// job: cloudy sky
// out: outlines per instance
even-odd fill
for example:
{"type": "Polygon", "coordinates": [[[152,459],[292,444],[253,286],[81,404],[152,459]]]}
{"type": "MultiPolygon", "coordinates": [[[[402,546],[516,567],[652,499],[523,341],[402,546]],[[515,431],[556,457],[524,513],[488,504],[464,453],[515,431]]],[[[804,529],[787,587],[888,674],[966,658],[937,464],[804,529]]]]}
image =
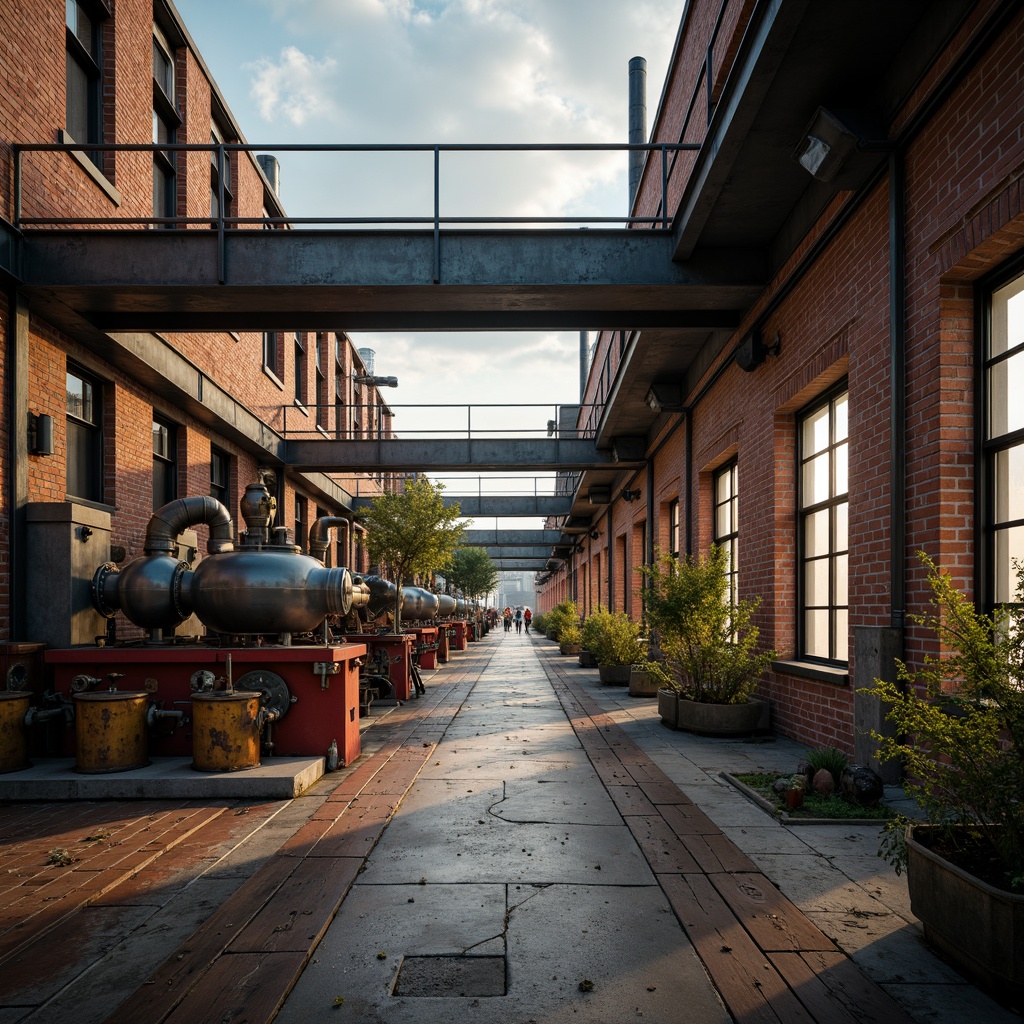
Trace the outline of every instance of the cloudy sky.
{"type": "MultiPolygon", "coordinates": [[[[628,60],[637,55],[648,61],[648,117],[654,116],[684,3],[680,0],[174,0],[249,143],[472,143],[623,142],[627,141],[628,60]]],[[[353,334],[357,344],[376,349],[377,373],[398,376],[401,386],[387,395],[397,408],[396,429],[403,430],[402,404],[477,402],[571,403],[578,400],[579,333],[465,333],[353,334]]],[[[459,216],[617,216],[626,214],[626,156],[533,155],[515,160],[502,156],[445,156],[442,163],[441,213],[459,216]]],[[[432,212],[432,156],[412,154],[306,158],[281,153],[282,201],[294,216],[430,216],[432,212]]],[[[535,420],[542,426],[553,413],[538,409],[535,420]]]]}

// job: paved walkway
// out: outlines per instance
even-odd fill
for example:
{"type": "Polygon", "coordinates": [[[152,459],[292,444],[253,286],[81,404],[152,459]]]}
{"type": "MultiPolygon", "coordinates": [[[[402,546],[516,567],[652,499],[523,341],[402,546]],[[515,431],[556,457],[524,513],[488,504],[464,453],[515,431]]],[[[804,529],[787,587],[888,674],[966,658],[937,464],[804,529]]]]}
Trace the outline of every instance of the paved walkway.
{"type": "Polygon", "coordinates": [[[760,811],[718,777],[720,770],[792,769],[802,749],[785,741],[758,744],[694,739],[661,727],[651,700],[632,700],[535,638],[495,632],[429,678],[426,698],[406,704],[364,733],[364,756],[354,768],[324,779],[302,798],[277,804],[208,801],[5,806],[0,811],[0,1023],[54,1024],[340,1020],[386,1022],[476,1019],[497,1022],[747,1021],[1018,1022],[929,954],[908,914],[905,885],[875,856],[876,826],[786,827],[760,811]]]}

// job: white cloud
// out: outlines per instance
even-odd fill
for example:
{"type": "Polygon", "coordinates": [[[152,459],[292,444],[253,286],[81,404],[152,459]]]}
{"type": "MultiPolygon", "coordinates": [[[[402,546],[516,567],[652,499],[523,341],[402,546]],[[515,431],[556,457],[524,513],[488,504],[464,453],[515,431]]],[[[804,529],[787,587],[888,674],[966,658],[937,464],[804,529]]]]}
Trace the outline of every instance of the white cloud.
{"type": "Polygon", "coordinates": [[[272,123],[281,115],[293,125],[300,126],[312,119],[331,117],[334,105],[330,90],[332,74],[337,62],[331,57],[318,60],[305,54],[296,47],[290,45],[283,48],[277,62],[265,57],[244,66],[255,71],[251,86],[251,94],[263,119],[272,123]]]}

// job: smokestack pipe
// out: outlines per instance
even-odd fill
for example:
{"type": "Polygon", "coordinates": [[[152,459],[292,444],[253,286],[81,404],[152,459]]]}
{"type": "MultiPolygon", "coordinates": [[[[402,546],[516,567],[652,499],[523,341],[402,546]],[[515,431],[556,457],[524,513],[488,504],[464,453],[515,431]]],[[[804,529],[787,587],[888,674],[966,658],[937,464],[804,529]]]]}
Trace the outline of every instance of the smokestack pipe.
{"type": "MultiPolygon", "coordinates": [[[[628,140],[630,144],[644,144],[647,140],[646,115],[646,60],[642,57],[635,57],[629,60],[629,129],[628,140]]],[[[646,159],[646,153],[642,151],[629,151],[629,210],[632,212],[646,159]]]]}
{"type": "Polygon", "coordinates": [[[584,330],[579,333],[579,400],[581,405],[584,403],[589,369],[589,332],[584,330]]]}

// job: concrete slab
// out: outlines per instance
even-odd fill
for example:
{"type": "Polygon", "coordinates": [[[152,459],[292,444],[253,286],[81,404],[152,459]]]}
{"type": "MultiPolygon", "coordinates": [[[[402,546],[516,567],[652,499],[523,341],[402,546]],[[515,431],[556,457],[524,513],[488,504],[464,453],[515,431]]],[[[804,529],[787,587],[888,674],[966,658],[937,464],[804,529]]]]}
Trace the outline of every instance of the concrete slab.
{"type": "Polygon", "coordinates": [[[851,880],[827,859],[819,855],[783,855],[767,853],[751,855],[753,859],[767,876],[805,913],[828,912],[876,914],[880,912],[888,914],[888,908],[851,880]]]}
{"type": "MultiPolygon", "coordinates": [[[[642,1016],[655,1021],[679,1020],[680,1007],[687,1006],[687,1019],[709,1024],[723,1024],[730,1020],[658,886],[611,888],[603,886],[507,886],[497,885],[372,886],[361,881],[352,891],[309,965],[277,1017],[277,1024],[302,1024],[320,1018],[339,996],[345,1018],[380,1024],[443,1024],[466,1019],[492,1024],[533,1020],[553,1024],[584,1021],[594,1024],[616,1024],[642,1016]],[[464,971],[493,970],[495,957],[502,956],[507,966],[505,995],[497,996],[443,994],[444,984],[463,985],[466,974],[450,975],[462,955],[464,971]],[[390,994],[406,957],[442,956],[428,999],[390,994]]],[[[417,968],[429,970],[429,962],[417,960],[417,968]]]]}
{"type": "Polygon", "coordinates": [[[1020,1016],[1004,1009],[973,986],[964,983],[957,985],[919,985],[889,984],[882,986],[915,1020],[927,1024],[963,1024],[968,1021],[977,1024],[1020,1024],[1020,1016]]]}
{"type": "Polygon", "coordinates": [[[528,822],[539,823],[618,826],[622,824],[622,818],[599,779],[592,775],[588,779],[574,778],[570,781],[557,781],[541,779],[527,781],[519,780],[505,782],[505,800],[490,809],[491,813],[506,821],[520,823],[528,822]]]}
{"type": "Polygon", "coordinates": [[[0,776],[0,800],[17,801],[107,800],[114,799],[291,799],[305,791],[324,774],[324,758],[281,758],[269,758],[261,766],[236,772],[204,772],[191,769],[191,758],[155,758],[150,765],[130,771],[106,774],[82,774],[74,772],[74,759],[39,760],[29,769],[0,776]]]}

